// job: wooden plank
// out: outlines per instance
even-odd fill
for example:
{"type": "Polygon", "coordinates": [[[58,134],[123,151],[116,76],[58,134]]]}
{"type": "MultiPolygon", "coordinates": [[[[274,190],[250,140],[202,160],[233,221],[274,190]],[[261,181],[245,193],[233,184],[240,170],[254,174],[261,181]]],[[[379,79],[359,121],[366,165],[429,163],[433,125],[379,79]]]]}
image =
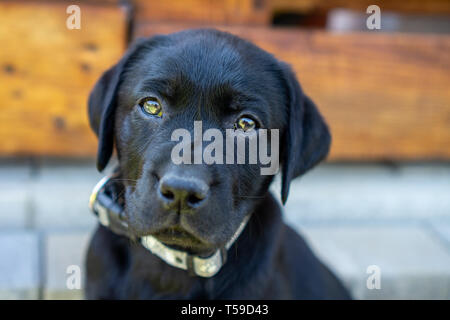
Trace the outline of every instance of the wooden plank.
{"type": "Polygon", "coordinates": [[[126,13],[116,5],[93,5],[81,2],[81,30],[70,30],[66,28],[67,8],[72,2],[9,2],[0,2],[0,41],[2,45],[0,52],[0,126],[0,156],[35,155],[58,156],[92,156],[96,149],[96,139],[88,128],[87,109],[87,97],[93,85],[103,71],[118,60],[125,49],[126,27],[126,13]]]}
{"type": "MultiPolygon", "coordinates": [[[[330,124],[334,137],[331,160],[385,160],[450,159],[450,63],[449,58],[450,36],[352,33],[348,34],[331,34],[324,32],[307,32],[291,29],[273,29],[262,27],[229,27],[218,27],[249,39],[293,65],[305,90],[317,103],[330,124]]],[[[29,4],[22,6],[0,2],[0,39],[3,45],[0,56],[0,156],[26,155],[75,156],[95,156],[96,140],[88,127],[86,112],[86,101],[89,91],[99,75],[119,58],[124,49],[125,27],[125,14],[113,6],[107,9],[94,6],[82,6],[83,24],[81,30],[65,30],[65,6],[54,3],[50,5],[29,4]]],[[[160,24],[139,25],[135,33],[140,36],[160,33],[168,33],[184,29],[186,25],[160,24]]]]}
{"type": "Polygon", "coordinates": [[[131,1],[135,8],[135,14],[137,23],[144,22],[167,22],[190,23],[207,23],[230,24],[242,24],[246,25],[259,24],[269,24],[271,20],[271,13],[269,3],[270,0],[223,0],[219,1],[211,0],[162,0],[158,1],[138,0],[131,1]]]}
{"type": "MultiPolygon", "coordinates": [[[[330,158],[334,160],[399,160],[450,159],[450,54],[450,36],[409,34],[370,34],[366,33],[332,34],[321,31],[301,31],[293,29],[272,29],[261,27],[227,27],[218,28],[246,38],[272,53],[280,59],[292,64],[304,89],[317,103],[331,126],[333,137],[333,143],[330,158]]],[[[169,33],[184,29],[184,26],[147,24],[140,26],[136,31],[137,36],[169,33]]]]}
{"type": "Polygon", "coordinates": [[[379,6],[382,12],[385,11],[393,11],[401,13],[430,14],[450,14],[450,1],[446,0],[429,0],[425,1],[421,0],[380,0],[376,1],[370,0],[270,0],[270,6],[274,12],[292,12],[307,13],[316,10],[329,10],[335,8],[341,8],[357,10],[365,13],[368,6],[375,4],[379,6]]]}

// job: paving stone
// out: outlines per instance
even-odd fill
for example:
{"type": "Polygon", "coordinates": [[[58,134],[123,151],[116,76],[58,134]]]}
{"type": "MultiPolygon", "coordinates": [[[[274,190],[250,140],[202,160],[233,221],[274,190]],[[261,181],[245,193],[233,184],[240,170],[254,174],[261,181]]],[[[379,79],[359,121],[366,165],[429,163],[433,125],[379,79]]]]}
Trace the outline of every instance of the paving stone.
{"type": "Polygon", "coordinates": [[[17,183],[26,182],[30,180],[31,174],[31,169],[30,165],[26,164],[15,164],[11,163],[7,164],[0,163],[0,184],[12,182],[17,183]]]}
{"type": "Polygon", "coordinates": [[[450,223],[441,223],[438,221],[434,221],[430,223],[431,228],[436,234],[446,247],[450,250],[450,223]]]}
{"type": "Polygon", "coordinates": [[[30,208],[30,184],[31,178],[30,167],[26,165],[16,165],[11,164],[0,166],[0,229],[13,228],[23,228],[29,225],[27,220],[29,215],[32,214],[32,208],[30,208]]]}
{"type": "Polygon", "coordinates": [[[37,299],[40,285],[39,278],[40,269],[39,258],[39,240],[36,233],[24,231],[0,233],[0,299],[37,299]]]}
{"type": "Polygon", "coordinates": [[[355,298],[368,299],[450,299],[450,254],[446,247],[432,234],[425,228],[414,226],[405,227],[385,226],[345,226],[325,227],[305,227],[301,229],[315,252],[341,277],[352,292],[355,298]],[[371,273],[367,274],[367,268],[373,265],[378,266],[381,273],[381,289],[368,289],[366,283],[371,273]]]}
{"type": "Polygon", "coordinates": [[[25,185],[22,187],[9,185],[8,188],[0,188],[0,229],[13,228],[23,228],[27,226],[27,219],[28,213],[30,209],[30,204],[29,200],[30,198],[30,194],[25,185]]]}
{"type": "Polygon", "coordinates": [[[96,224],[96,219],[93,217],[88,208],[88,200],[92,189],[102,176],[98,173],[93,165],[83,165],[81,166],[43,167],[33,187],[33,195],[36,209],[36,223],[38,228],[43,229],[50,229],[62,227],[67,228],[90,228],[96,224]]]}
{"type": "MultiPolygon", "coordinates": [[[[450,299],[450,196],[450,165],[403,165],[399,166],[326,164],[320,166],[299,179],[294,180],[285,212],[285,219],[307,236],[314,249],[341,276],[357,298],[365,299],[418,298],[450,299]],[[369,265],[378,265],[381,271],[381,289],[367,290],[366,283],[368,275],[366,271],[369,265]],[[435,221],[432,225],[422,229],[423,221],[435,221]]],[[[83,259],[91,228],[98,223],[86,206],[92,188],[102,175],[96,172],[94,163],[62,165],[43,163],[33,175],[28,165],[0,165],[0,257],[8,257],[0,260],[0,298],[38,298],[39,276],[38,236],[29,232],[10,232],[11,228],[36,227],[46,232],[45,245],[45,279],[44,297],[48,299],[81,298],[81,290],[67,290],[67,265],[79,265],[83,276],[83,259]]],[[[279,185],[272,187],[278,194],[279,185]]]]}
{"type": "MultiPolygon", "coordinates": [[[[395,170],[389,167],[371,165],[337,165],[327,164],[318,167],[292,183],[289,198],[285,207],[286,219],[292,222],[298,221],[304,224],[343,222],[421,221],[432,219],[439,219],[450,223],[450,165],[403,165],[395,170]]],[[[279,184],[273,187],[278,196],[279,184]]]]}
{"type": "Polygon", "coordinates": [[[52,232],[47,234],[45,242],[45,260],[46,270],[45,274],[44,299],[83,299],[83,291],[84,263],[85,256],[91,234],[91,232],[52,232]],[[71,290],[67,285],[67,281],[73,279],[72,277],[79,272],[81,289],[72,288],[71,290]]]}

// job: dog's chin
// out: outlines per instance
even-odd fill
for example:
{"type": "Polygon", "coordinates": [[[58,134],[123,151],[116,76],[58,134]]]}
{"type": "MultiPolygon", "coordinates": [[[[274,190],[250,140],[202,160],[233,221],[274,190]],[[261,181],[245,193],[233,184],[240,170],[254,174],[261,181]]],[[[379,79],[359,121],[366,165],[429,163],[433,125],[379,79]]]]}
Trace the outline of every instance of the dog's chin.
{"type": "Polygon", "coordinates": [[[152,235],[165,245],[174,249],[179,250],[185,251],[191,254],[202,256],[208,256],[212,254],[216,249],[213,245],[205,241],[183,229],[179,227],[169,227],[171,228],[166,228],[153,233],[152,235]]]}

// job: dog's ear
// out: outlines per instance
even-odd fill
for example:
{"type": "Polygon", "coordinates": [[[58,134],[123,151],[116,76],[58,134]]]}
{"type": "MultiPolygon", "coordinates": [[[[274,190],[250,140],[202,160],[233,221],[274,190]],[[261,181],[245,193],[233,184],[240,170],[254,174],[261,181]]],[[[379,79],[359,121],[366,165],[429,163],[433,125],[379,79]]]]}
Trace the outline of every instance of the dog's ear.
{"type": "Polygon", "coordinates": [[[139,39],[127,51],[118,63],[105,72],[97,82],[90,94],[88,101],[88,113],[90,125],[92,129],[98,137],[97,169],[101,171],[105,168],[113,152],[114,140],[114,118],[116,106],[116,94],[120,81],[122,72],[127,62],[133,55],[144,43],[146,39],[139,39]]]}
{"type": "Polygon", "coordinates": [[[291,180],[301,175],[313,167],[327,156],[331,142],[331,135],[325,122],[312,100],[303,93],[294,73],[291,68],[283,63],[281,67],[286,88],[287,98],[287,127],[284,134],[284,148],[282,156],[282,182],[281,197],[283,204],[286,202],[288,195],[291,180]]]}

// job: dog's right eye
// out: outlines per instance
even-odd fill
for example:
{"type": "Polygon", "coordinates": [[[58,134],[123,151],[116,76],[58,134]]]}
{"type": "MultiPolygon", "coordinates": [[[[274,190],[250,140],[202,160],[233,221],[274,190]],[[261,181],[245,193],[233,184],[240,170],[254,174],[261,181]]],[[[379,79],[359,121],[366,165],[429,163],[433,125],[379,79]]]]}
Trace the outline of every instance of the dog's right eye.
{"type": "Polygon", "coordinates": [[[146,114],[158,117],[160,118],[163,114],[161,105],[157,98],[151,97],[147,97],[143,99],[139,102],[142,111],[146,114]]]}

